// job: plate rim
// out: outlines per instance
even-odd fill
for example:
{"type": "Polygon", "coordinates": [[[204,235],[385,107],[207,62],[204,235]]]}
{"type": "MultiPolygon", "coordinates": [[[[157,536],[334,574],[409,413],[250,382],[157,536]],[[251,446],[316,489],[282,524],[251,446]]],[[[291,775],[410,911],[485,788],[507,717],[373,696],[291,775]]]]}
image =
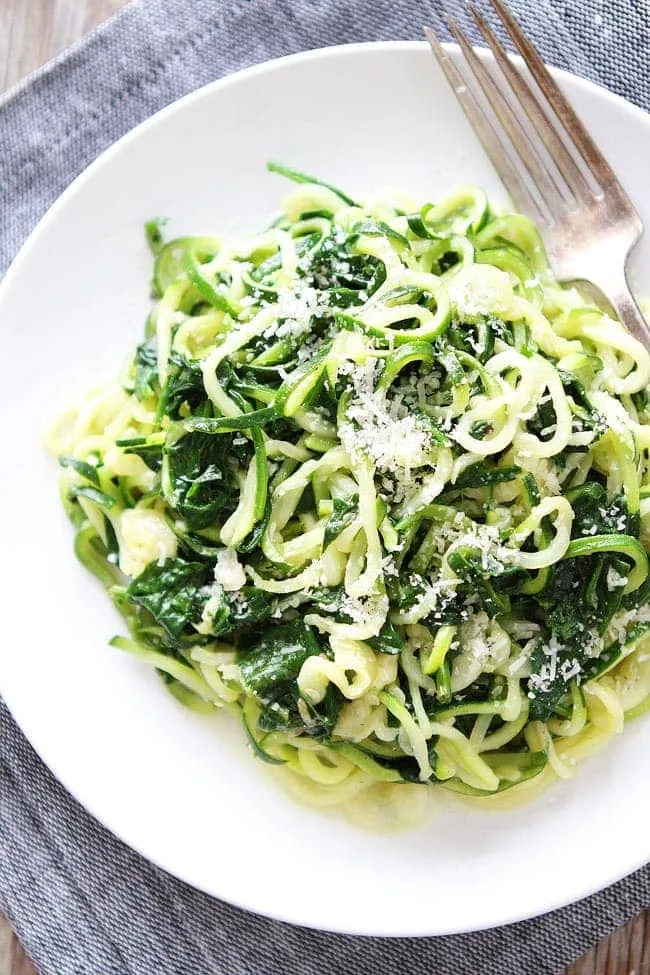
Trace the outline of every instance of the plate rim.
{"type": "MultiPolygon", "coordinates": [[[[20,246],[0,281],[0,303],[14,275],[16,267],[20,265],[31,248],[33,239],[41,232],[45,224],[53,218],[82,183],[92,177],[93,173],[108,161],[141,132],[180,110],[188,103],[199,100],[215,90],[221,90],[248,78],[281,68],[286,64],[325,59],[342,55],[350,56],[370,50],[425,50],[429,48],[427,41],[415,40],[392,40],[388,41],[368,41],[331,45],[280,56],[245,67],[200,86],[172,101],[135,125],[103,150],[75,176],[42,215],[20,246]]],[[[545,62],[554,77],[565,78],[587,90],[593,90],[620,109],[646,122],[650,122],[650,113],[599,83],[563,68],[545,62]]],[[[455,56],[460,54],[459,44],[444,40],[441,45],[455,56]]],[[[494,60],[491,52],[485,46],[474,46],[481,59],[494,60]]],[[[520,65],[524,62],[518,54],[511,58],[520,65]]]]}
{"type": "MultiPolygon", "coordinates": [[[[457,925],[448,924],[435,932],[416,926],[378,931],[373,928],[327,922],[327,926],[316,926],[313,920],[288,916],[280,909],[269,912],[252,907],[240,898],[225,897],[197,884],[182,868],[168,866],[125,837],[123,830],[114,828],[95,807],[95,803],[86,801],[76,786],[69,784],[67,772],[62,774],[57,756],[49,761],[47,743],[38,732],[33,736],[30,719],[23,721],[20,706],[16,711],[0,687],[0,691],[11,716],[39,759],[73,799],[103,828],[127,847],[170,876],[209,896],[261,917],[267,917],[300,927],[363,937],[438,937],[482,931],[505,926],[542,916],[576,903],[617,883],[650,861],[650,850],[629,862],[603,883],[574,884],[569,894],[558,893],[553,897],[546,896],[542,907],[511,912],[506,917],[494,914],[468,927],[460,917],[457,925]]],[[[44,213],[21,245],[0,282],[0,309],[5,296],[41,234],[82,185],[93,178],[95,172],[107,164],[144,131],[216,91],[222,91],[242,81],[282,69],[289,65],[340,57],[352,57],[370,51],[407,52],[428,49],[426,41],[393,40],[389,41],[370,41],[321,47],[282,56],[254,64],[207,83],[176,99],[138,123],[109,145],[74,178],[44,213]]],[[[626,114],[650,128],[650,114],[604,86],[565,69],[549,65],[553,75],[610,103],[617,112],[626,114]]],[[[460,48],[455,43],[444,42],[444,47],[457,56],[460,48]]],[[[481,57],[490,60],[493,55],[485,48],[478,48],[481,57]]]]}

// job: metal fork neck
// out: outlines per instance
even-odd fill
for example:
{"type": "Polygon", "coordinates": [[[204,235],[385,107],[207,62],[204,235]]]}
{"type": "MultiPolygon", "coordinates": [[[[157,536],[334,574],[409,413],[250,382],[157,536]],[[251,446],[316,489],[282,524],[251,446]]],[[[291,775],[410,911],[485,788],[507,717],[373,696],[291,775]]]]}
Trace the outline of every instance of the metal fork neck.
{"type": "Polygon", "coordinates": [[[591,268],[589,280],[584,274],[563,274],[562,278],[565,282],[574,281],[579,285],[580,289],[594,296],[600,306],[609,305],[608,311],[614,312],[629,332],[646,346],[650,348],[650,326],[643,315],[631,291],[621,259],[619,257],[606,264],[602,263],[595,269],[591,268]]]}

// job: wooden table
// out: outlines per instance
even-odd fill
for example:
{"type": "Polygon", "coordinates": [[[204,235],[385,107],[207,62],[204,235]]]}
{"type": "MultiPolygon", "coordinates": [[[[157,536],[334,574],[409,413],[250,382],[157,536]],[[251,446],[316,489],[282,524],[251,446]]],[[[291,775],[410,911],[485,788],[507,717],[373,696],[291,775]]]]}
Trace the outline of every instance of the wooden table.
{"type": "MultiPolygon", "coordinates": [[[[0,93],[70,44],[122,6],[126,0],[0,0],[0,93]]],[[[650,975],[650,911],[639,916],[568,969],[563,975],[650,975]]],[[[0,914],[0,975],[35,975],[34,970],[5,919],[0,914]]],[[[522,975],[536,975],[536,973],[522,971],[522,975]]]]}

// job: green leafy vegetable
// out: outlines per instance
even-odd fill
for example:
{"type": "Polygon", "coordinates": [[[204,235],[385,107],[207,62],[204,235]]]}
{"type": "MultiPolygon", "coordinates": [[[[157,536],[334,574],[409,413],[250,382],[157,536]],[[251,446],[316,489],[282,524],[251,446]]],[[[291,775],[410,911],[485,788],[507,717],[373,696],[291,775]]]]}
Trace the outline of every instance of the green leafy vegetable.
{"type": "Polygon", "coordinates": [[[337,498],[333,499],[333,510],[326,524],[325,529],[323,543],[323,551],[341,534],[341,532],[353,522],[357,515],[358,509],[358,495],[353,495],[347,498],[337,498]]]}
{"type": "MultiPolygon", "coordinates": [[[[263,708],[260,726],[268,730],[296,728],[305,729],[305,724],[298,710],[299,695],[296,680],[304,662],[310,656],[321,653],[322,649],[313,630],[300,619],[271,627],[253,647],[238,655],[238,662],[244,687],[263,708]]],[[[341,695],[331,689],[322,705],[316,707],[304,701],[312,719],[306,730],[315,736],[332,727],[341,704],[341,695]]]]}
{"type": "Polygon", "coordinates": [[[158,382],[157,343],[157,337],[153,335],[137,347],[133,364],[133,374],[134,392],[138,400],[144,401],[154,396],[158,382]]]}
{"type": "Polygon", "coordinates": [[[147,610],[172,638],[177,638],[190,626],[200,622],[204,606],[210,594],[209,582],[210,578],[210,571],[203,563],[189,562],[176,558],[168,558],[161,564],[152,561],[129,585],[126,595],[129,600],[147,610]]]}
{"type": "Polygon", "coordinates": [[[155,218],[144,223],[144,227],[146,240],[153,255],[156,256],[163,245],[164,241],[163,237],[162,228],[167,222],[167,218],[155,218]]]}
{"type": "Polygon", "coordinates": [[[227,435],[215,437],[208,434],[196,432],[189,433],[177,440],[165,445],[163,454],[166,466],[163,481],[166,499],[191,529],[201,529],[213,524],[221,511],[230,504],[235,488],[231,469],[228,462],[232,447],[232,437],[227,435]]]}
{"type": "Polygon", "coordinates": [[[61,456],[59,460],[60,465],[65,468],[71,468],[82,477],[98,488],[100,483],[97,467],[85,461],[79,460],[73,457],[61,456]]]}
{"type": "Polygon", "coordinates": [[[395,784],[424,782],[469,796],[494,795],[523,783],[547,769],[547,733],[562,753],[569,733],[577,752],[616,723],[650,709],[650,668],[644,663],[650,631],[650,393],[650,356],[617,322],[555,283],[537,227],[523,215],[493,212],[483,191],[470,185],[418,207],[386,193],[366,205],[327,183],[275,162],[268,168],[295,183],[280,215],[259,234],[163,238],[162,219],[148,221],[144,230],[154,257],[152,303],[142,338],[119,379],[89,393],[53,427],[49,438],[61,454],[61,498],[76,530],[75,551],[106,588],[130,632],[113,643],[154,667],[175,699],[202,714],[224,706],[239,715],[257,757],[299,777],[329,805],[380,783],[392,809],[395,784]]]}

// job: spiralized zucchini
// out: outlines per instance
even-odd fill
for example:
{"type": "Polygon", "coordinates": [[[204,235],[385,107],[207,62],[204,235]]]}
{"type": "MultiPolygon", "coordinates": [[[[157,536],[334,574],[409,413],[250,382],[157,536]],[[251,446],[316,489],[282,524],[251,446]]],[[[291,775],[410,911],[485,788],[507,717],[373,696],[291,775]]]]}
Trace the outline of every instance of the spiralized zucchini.
{"type": "Polygon", "coordinates": [[[103,582],[131,631],[112,643],[152,663],[177,699],[204,713],[223,707],[238,713],[256,755],[283,770],[293,790],[320,806],[342,806],[357,818],[412,823],[425,806],[426,786],[484,799],[570,775],[577,760],[593,752],[647,706],[650,689],[650,585],[646,552],[650,539],[650,356],[620,323],[553,279],[537,229],[525,216],[495,213],[481,190],[467,186],[420,208],[403,193],[377,195],[360,204],[331,186],[272,163],[296,184],[270,228],[249,238],[187,237],[164,242],[160,221],[146,226],[155,257],[152,306],[144,336],[120,378],[88,394],[53,425],[49,445],[62,464],[61,496],[76,529],[76,554],[103,582]]]}

